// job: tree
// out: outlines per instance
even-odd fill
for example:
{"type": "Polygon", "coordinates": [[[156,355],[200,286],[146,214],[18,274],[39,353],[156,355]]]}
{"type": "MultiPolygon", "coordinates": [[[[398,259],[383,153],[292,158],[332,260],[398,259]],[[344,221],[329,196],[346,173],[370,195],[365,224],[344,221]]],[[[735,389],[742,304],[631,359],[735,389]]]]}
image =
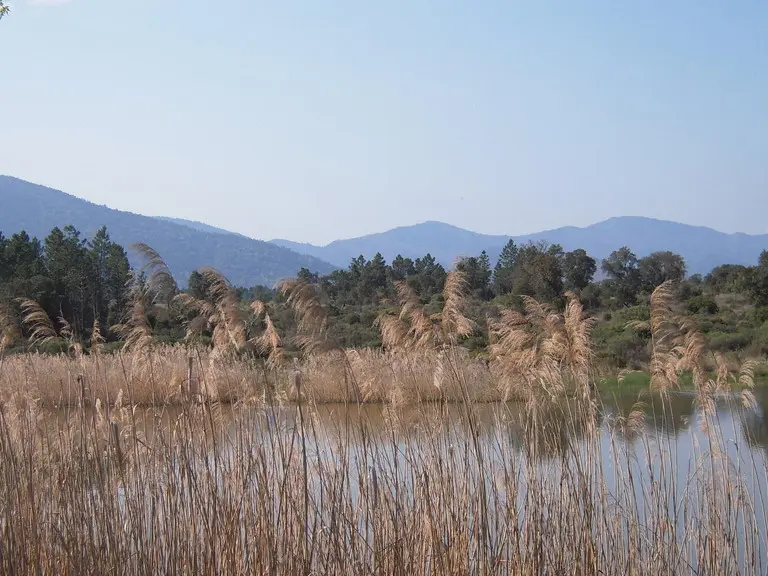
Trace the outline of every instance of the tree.
{"type": "Polygon", "coordinates": [[[188,281],[187,293],[198,300],[204,300],[206,297],[208,288],[206,280],[204,276],[199,271],[195,270],[190,275],[188,281]]]}
{"type": "Polygon", "coordinates": [[[742,292],[748,289],[752,274],[752,268],[741,265],[726,264],[713,268],[710,272],[704,279],[704,284],[718,292],[730,292],[735,293],[742,292]]]}
{"type": "Polygon", "coordinates": [[[602,271],[610,278],[607,287],[616,305],[621,306],[634,305],[637,300],[637,295],[641,282],[637,256],[626,246],[611,253],[608,258],[604,259],[601,264],[602,271]]]}
{"type": "Polygon", "coordinates": [[[0,283],[6,280],[10,275],[10,268],[6,260],[5,252],[8,241],[0,230],[0,283]]]}
{"type": "Polygon", "coordinates": [[[565,254],[563,261],[563,273],[566,288],[580,292],[591,283],[597,268],[595,259],[589,256],[584,249],[576,249],[565,254]]]}
{"type": "Polygon", "coordinates": [[[374,300],[377,294],[380,295],[385,291],[389,274],[386,262],[381,254],[377,253],[371,261],[365,263],[362,270],[362,274],[360,279],[359,292],[362,298],[367,302],[374,300]]]}
{"type": "Polygon", "coordinates": [[[0,257],[0,299],[5,308],[17,308],[13,302],[15,298],[22,297],[32,298],[45,307],[50,303],[52,290],[49,281],[46,276],[42,261],[42,248],[38,238],[30,238],[24,230],[0,241],[0,249],[3,253],[0,257]]]}
{"type": "Polygon", "coordinates": [[[68,320],[76,333],[82,335],[86,325],[91,323],[86,321],[86,311],[91,289],[89,259],[86,247],[87,241],[80,238],[80,232],[71,226],[66,226],[63,231],[56,226],[44,240],[44,264],[55,291],[54,309],[50,311],[54,317],[61,316],[68,320]]]}
{"type": "Polygon", "coordinates": [[[666,281],[680,282],[685,278],[686,268],[683,257],[678,254],[668,251],[657,251],[639,260],[638,267],[642,286],[646,291],[651,292],[657,287],[666,281]]]}
{"type": "Polygon", "coordinates": [[[130,265],[125,250],[119,245],[112,242],[107,231],[106,227],[102,227],[88,244],[88,255],[90,262],[90,274],[91,290],[95,320],[110,326],[118,323],[127,302],[128,282],[130,278],[130,265]]]}
{"type": "Polygon", "coordinates": [[[297,274],[297,278],[302,281],[309,284],[314,284],[319,282],[319,274],[311,271],[305,267],[302,267],[297,274]]]}
{"type": "Polygon", "coordinates": [[[758,266],[754,267],[747,283],[748,287],[748,291],[754,304],[759,307],[768,306],[768,251],[763,251],[759,257],[758,266]]]}
{"type": "Polygon", "coordinates": [[[543,241],[535,244],[531,242],[519,248],[517,254],[512,274],[512,292],[516,295],[524,295],[531,296],[542,302],[551,302],[563,293],[562,271],[563,255],[562,247],[558,244],[551,245],[543,241]]]}
{"type": "Polygon", "coordinates": [[[441,264],[437,263],[436,259],[429,253],[422,258],[417,258],[414,264],[415,275],[410,283],[419,293],[423,298],[430,298],[434,295],[442,292],[447,273],[441,264]]]}
{"type": "Polygon", "coordinates": [[[760,267],[768,269],[768,250],[763,250],[759,256],[758,267],[760,267]]]}
{"type": "Polygon", "coordinates": [[[482,299],[487,299],[490,295],[490,282],[492,275],[489,258],[484,250],[479,257],[468,257],[459,261],[457,265],[457,270],[463,272],[466,278],[468,289],[478,297],[482,299]]]}
{"type": "Polygon", "coordinates": [[[0,1],[0,21],[6,15],[10,12],[10,8],[6,3],[1,0],[0,1]]]}
{"type": "Polygon", "coordinates": [[[498,296],[512,292],[513,288],[513,274],[517,259],[519,250],[514,240],[510,239],[502,250],[498,260],[494,268],[493,281],[493,287],[494,291],[498,296]]]}
{"type": "Polygon", "coordinates": [[[42,254],[42,248],[41,244],[37,238],[30,238],[26,231],[22,231],[13,235],[10,239],[6,240],[4,249],[5,255],[5,265],[8,271],[9,277],[17,279],[29,279],[35,276],[42,275],[45,271],[41,258],[42,254]]]}
{"type": "Polygon", "coordinates": [[[405,258],[398,254],[392,262],[390,269],[390,275],[392,280],[395,281],[405,280],[416,273],[413,260],[409,258],[405,258]]]}
{"type": "Polygon", "coordinates": [[[761,267],[756,268],[752,277],[748,291],[752,301],[756,306],[761,307],[768,306],[768,267],[761,267]]]}

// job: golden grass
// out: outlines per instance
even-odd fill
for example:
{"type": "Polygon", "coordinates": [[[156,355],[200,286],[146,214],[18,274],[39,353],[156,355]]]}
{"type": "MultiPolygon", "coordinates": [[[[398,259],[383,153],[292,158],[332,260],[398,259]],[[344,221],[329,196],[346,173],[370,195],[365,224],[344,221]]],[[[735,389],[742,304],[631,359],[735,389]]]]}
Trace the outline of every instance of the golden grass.
{"type": "MultiPolygon", "coordinates": [[[[132,404],[172,405],[192,398],[217,402],[295,401],[301,397],[316,403],[351,402],[382,402],[400,405],[417,402],[488,402],[521,398],[530,402],[571,394],[594,400],[596,377],[591,339],[594,318],[586,317],[578,297],[568,292],[563,312],[525,296],[523,312],[507,308],[488,320],[490,340],[489,359],[472,359],[458,341],[476,328],[464,315],[466,279],[459,271],[451,271],[445,284],[443,310],[428,316],[413,291],[404,281],[397,284],[400,314],[377,317],[384,345],[383,350],[344,350],[328,338],[328,317],[316,286],[297,279],[284,282],[280,287],[297,319],[297,331],[292,340],[303,353],[302,361],[287,365],[283,342],[263,301],[251,302],[249,330],[234,288],[214,269],[202,269],[209,293],[205,301],[181,292],[171,300],[194,317],[188,324],[188,337],[206,328],[212,331],[212,349],[180,345],[158,345],[152,336],[147,311],[172,289],[167,269],[155,253],[144,247],[150,263],[148,281],[132,281],[132,302],[124,323],[112,328],[125,337],[125,346],[118,354],[106,355],[99,353],[103,341],[97,320],[94,325],[91,354],[85,355],[61,318],[59,334],[41,307],[31,300],[21,300],[23,323],[32,341],[42,342],[61,335],[70,339],[73,355],[53,357],[36,354],[6,357],[0,352],[0,400],[20,392],[46,406],[113,403],[120,392],[132,404]],[[248,349],[261,353],[261,359],[251,355],[248,349]]],[[[676,386],[683,371],[693,373],[695,388],[708,393],[750,383],[743,395],[748,403],[753,378],[731,381],[734,371],[731,359],[706,353],[706,340],[688,318],[674,313],[673,286],[665,282],[651,294],[651,321],[629,323],[628,329],[649,329],[652,335],[651,390],[664,392],[676,386]],[[718,368],[718,377],[710,383],[705,377],[705,365],[714,362],[718,368]]]]}
{"type": "MultiPolygon", "coordinates": [[[[400,313],[378,319],[386,350],[342,350],[328,338],[326,313],[315,285],[289,280],[281,288],[296,316],[303,360],[286,365],[282,342],[262,302],[250,305],[259,329],[249,335],[230,286],[216,271],[206,271],[213,297],[203,303],[182,295],[176,302],[197,315],[189,330],[205,325],[215,333],[213,349],[156,345],[146,322],[148,307],[161,305],[169,280],[160,258],[146,247],[151,273],[146,283],[135,282],[132,310],[122,325],[130,345],[121,353],[45,357],[40,355],[0,356],[0,566],[2,573],[107,574],[203,573],[208,574],[750,574],[766,572],[768,457],[749,447],[748,422],[754,406],[754,364],[747,362],[736,376],[724,364],[714,379],[705,378],[706,342],[693,325],[674,313],[667,284],[652,296],[653,394],[644,399],[656,413],[650,426],[642,401],[612,413],[595,393],[589,320],[572,294],[563,313],[528,298],[523,312],[505,310],[489,321],[492,340],[490,360],[472,359],[456,342],[474,329],[463,314],[464,277],[453,273],[446,283],[443,311],[428,316],[406,284],[399,285],[400,313]],[[696,442],[684,446],[664,429],[677,424],[671,392],[683,370],[694,373],[696,442]],[[741,395],[731,429],[721,428],[717,397],[738,388],[741,395]],[[266,362],[248,356],[247,344],[267,355],[266,362]],[[521,403],[494,402],[514,395],[521,403]]],[[[27,324],[35,338],[51,334],[37,307],[25,305],[27,324]]]]}
{"type": "MultiPolygon", "coordinates": [[[[766,453],[742,450],[738,459],[725,452],[730,432],[713,425],[703,431],[704,446],[693,446],[690,460],[680,467],[678,440],[649,428],[639,407],[613,417],[603,409],[597,415],[583,398],[517,405],[465,403],[373,408],[363,405],[327,408],[309,403],[302,408],[218,404],[186,405],[175,411],[139,408],[121,400],[112,407],[75,408],[51,413],[19,394],[0,403],[0,572],[12,574],[145,574],[168,573],[243,574],[532,574],[727,574],[764,573],[766,506],[752,484],[766,485],[766,453]]],[[[710,418],[705,410],[696,419],[710,418]]]]}
{"type": "MultiPolygon", "coordinates": [[[[85,403],[92,406],[98,400],[104,405],[114,403],[119,393],[132,404],[170,405],[183,403],[190,357],[192,361],[193,387],[207,400],[226,403],[240,402],[259,403],[267,397],[279,401],[297,400],[296,391],[292,389],[292,373],[296,368],[271,358],[266,363],[233,357],[218,358],[208,349],[165,345],[155,346],[149,354],[133,352],[71,356],[61,355],[23,354],[4,357],[0,374],[0,400],[7,400],[19,392],[44,407],[76,406],[85,403]]],[[[340,351],[307,356],[299,366],[304,397],[318,403],[351,402],[384,402],[397,404],[439,400],[456,401],[463,399],[458,383],[468,381],[471,399],[479,401],[500,400],[505,393],[484,361],[470,359],[465,350],[457,348],[442,352],[416,350],[385,352],[366,349],[340,351]]],[[[280,351],[277,335],[269,330],[264,333],[276,339],[263,344],[280,351]]]]}

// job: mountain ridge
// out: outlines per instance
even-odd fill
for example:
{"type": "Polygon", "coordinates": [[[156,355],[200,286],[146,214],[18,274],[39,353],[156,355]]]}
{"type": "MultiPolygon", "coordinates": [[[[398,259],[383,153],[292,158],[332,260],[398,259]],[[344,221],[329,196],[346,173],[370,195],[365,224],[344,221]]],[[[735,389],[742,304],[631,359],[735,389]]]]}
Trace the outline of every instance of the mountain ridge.
{"type": "Polygon", "coordinates": [[[165,221],[189,227],[202,232],[221,234],[235,235],[249,238],[251,238],[242,234],[211,225],[198,221],[181,218],[164,216],[154,216],[154,218],[165,221]]]}
{"type": "Polygon", "coordinates": [[[141,264],[139,257],[128,246],[137,242],[144,242],[161,254],[178,283],[185,286],[192,271],[204,266],[210,266],[225,274],[233,285],[249,287],[259,284],[270,285],[283,278],[294,276],[302,266],[325,275],[336,268],[327,262],[265,242],[234,233],[229,234],[205,232],[177,222],[115,209],[100,205],[59,190],[10,176],[0,175],[0,228],[6,236],[23,230],[43,241],[53,228],[72,225],[90,239],[101,226],[106,226],[111,239],[125,247],[133,267],[141,264]]]}
{"type": "MultiPolygon", "coordinates": [[[[281,239],[263,241],[201,222],[165,216],[148,216],[114,209],[88,201],[68,193],[9,176],[0,176],[0,229],[9,235],[22,229],[42,240],[54,226],[73,225],[90,238],[101,225],[106,225],[112,239],[126,247],[137,241],[146,242],[163,255],[180,284],[185,284],[190,272],[202,266],[211,266],[220,270],[236,285],[272,284],[280,278],[294,275],[302,267],[324,274],[336,268],[346,268],[351,260],[361,255],[369,259],[379,252],[390,262],[397,254],[415,259],[429,253],[448,268],[461,256],[475,256],[486,250],[493,264],[509,238],[519,243],[543,241],[560,244],[567,250],[582,248],[598,261],[622,246],[629,246],[639,258],[659,249],[677,252],[685,258],[689,274],[705,274],[720,263],[754,265],[761,251],[768,248],[768,234],[725,233],[708,227],[643,216],[616,216],[582,227],[569,225],[524,235],[484,234],[464,229],[452,224],[430,220],[357,237],[335,240],[322,246],[281,239]],[[38,210],[29,208],[29,199],[38,210]]],[[[138,263],[134,254],[132,264],[138,263]]]]}
{"type": "Polygon", "coordinates": [[[496,260],[504,245],[512,238],[517,243],[545,241],[562,245],[565,250],[582,248],[599,261],[617,249],[627,245],[639,258],[656,251],[669,250],[681,254],[686,260],[689,274],[706,274],[717,265],[728,264],[754,265],[761,251],[768,248],[768,234],[751,235],[741,232],[725,233],[706,226],[687,224],[644,216],[616,216],[581,227],[571,225],[523,235],[496,235],[473,232],[453,225],[435,221],[426,221],[360,237],[334,241],[322,246],[276,239],[269,242],[325,260],[342,268],[360,254],[370,259],[377,251],[389,261],[398,254],[413,258],[429,253],[444,265],[451,265],[458,256],[475,256],[486,250],[492,262],[496,260]],[[414,238],[429,237],[429,242],[413,242],[414,238]]]}

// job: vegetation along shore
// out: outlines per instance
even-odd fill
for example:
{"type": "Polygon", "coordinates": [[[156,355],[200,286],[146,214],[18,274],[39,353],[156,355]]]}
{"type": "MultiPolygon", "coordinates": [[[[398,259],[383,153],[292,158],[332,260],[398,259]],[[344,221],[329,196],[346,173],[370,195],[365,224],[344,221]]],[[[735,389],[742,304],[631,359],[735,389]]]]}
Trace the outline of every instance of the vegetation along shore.
{"type": "MultiPolygon", "coordinates": [[[[305,381],[324,389],[329,401],[348,397],[350,390],[332,392],[333,385],[319,386],[323,379],[337,380],[326,358],[343,356],[347,377],[367,381],[369,390],[358,394],[370,400],[386,397],[373,382],[387,379],[388,366],[404,355],[420,355],[420,360],[394,362],[404,370],[429,365],[420,378],[423,390],[406,397],[433,398],[431,375],[448,349],[460,357],[479,397],[498,398],[501,387],[494,357],[500,322],[516,313],[532,323],[532,303],[565,321],[573,308],[588,319],[594,377],[599,386],[650,383],[652,367],[651,293],[667,282],[675,299],[672,309],[707,340],[706,370],[712,375],[722,364],[735,371],[746,359],[762,360],[768,352],[768,252],[764,252],[754,267],[721,265],[705,276],[686,277],[685,261],[676,254],[661,251],[639,259],[626,248],[620,248],[599,264],[583,250],[564,252],[559,246],[542,243],[518,246],[511,240],[493,267],[485,254],[461,259],[450,272],[428,255],[415,260],[399,257],[388,264],[381,257],[353,259],[348,268],[321,277],[302,268],[296,278],[275,286],[235,287],[214,269],[192,271],[185,288],[179,287],[159,254],[143,243],[130,248],[143,254],[145,266],[131,270],[125,248],[112,242],[105,227],[89,240],[73,228],[54,229],[42,242],[22,232],[0,238],[0,311],[4,373],[18,376],[34,364],[78,362],[83,368],[57,369],[58,376],[45,383],[38,380],[54,372],[35,366],[38,377],[23,376],[26,382],[37,381],[39,397],[53,400],[65,384],[81,376],[90,388],[104,378],[118,389],[125,388],[125,356],[111,358],[112,351],[155,350],[157,362],[169,365],[152,367],[152,386],[163,388],[149,401],[172,400],[189,372],[189,357],[194,358],[193,384],[211,388],[206,375],[211,358],[228,359],[243,383],[284,391],[295,370],[292,360],[299,357],[305,381]],[[352,375],[353,366],[367,365],[367,374],[352,375]],[[43,357],[17,357],[22,352],[41,352],[43,357]]],[[[233,383],[217,384],[226,398],[234,398],[233,383]]],[[[691,387],[691,373],[684,373],[679,385],[691,387]]]]}
{"type": "Polygon", "coordinates": [[[0,359],[0,562],[4,573],[139,574],[188,572],[234,574],[573,573],[757,573],[767,567],[765,397],[756,386],[760,368],[760,288],[766,261],[751,269],[714,271],[705,279],[683,279],[682,261],[669,254],[637,260],[620,250],[600,266],[609,278],[592,283],[595,265],[586,254],[560,253],[555,246],[512,246],[493,272],[483,256],[463,260],[447,272],[426,257],[415,262],[360,261],[323,279],[304,271],[274,288],[237,289],[213,268],[195,271],[186,290],[179,289],[159,253],[139,243],[145,266],[131,271],[122,248],[110,242],[105,229],[89,243],[67,228],[39,243],[17,234],[3,241],[3,338],[0,359]],[[750,319],[751,339],[738,347],[724,346],[701,325],[741,326],[735,318],[750,319]],[[612,396],[642,373],[646,390],[610,400],[600,389],[606,378],[615,378],[612,396]]]}

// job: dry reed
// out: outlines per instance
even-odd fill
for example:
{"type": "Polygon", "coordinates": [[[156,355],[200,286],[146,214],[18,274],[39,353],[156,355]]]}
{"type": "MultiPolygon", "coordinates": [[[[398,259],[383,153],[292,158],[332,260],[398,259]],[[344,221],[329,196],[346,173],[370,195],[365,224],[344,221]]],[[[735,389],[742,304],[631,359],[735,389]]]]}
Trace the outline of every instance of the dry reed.
{"type": "MultiPolygon", "coordinates": [[[[146,249],[155,272],[135,294],[133,309],[123,325],[132,343],[123,353],[47,357],[31,355],[0,357],[0,568],[4,573],[106,574],[204,573],[209,574],[530,574],[762,574],[768,567],[766,546],[768,457],[742,440],[733,447],[725,439],[746,437],[754,407],[754,365],[746,362],[737,376],[724,369],[713,379],[704,378],[705,341],[694,326],[675,315],[667,284],[652,296],[653,390],[640,402],[613,413],[594,393],[590,332],[592,323],[571,294],[562,313],[527,298],[524,313],[507,310],[490,321],[493,342],[491,362],[471,359],[456,343],[474,329],[462,312],[463,277],[450,275],[441,312],[428,316],[405,284],[399,286],[401,313],[379,319],[386,351],[341,350],[328,339],[326,314],[314,286],[294,280],[281,287],[297,317],[304,360],[293,367],[285,366],[281,340],[261,302],[251,304],[261,331],[248,342],[230,285],[217,272],[207,272],[212,294],[207,302],[179,299],[198,319],[216,332],[213,350],[156,346],[144,326],[147,306],[160,305],[167,278],[158,257],[146,249]],[[687,461],[670,427],[677,426],[672,389],[683,371],[693,372],[696,391],[690,403],[697,428],[687,461]],[[739,388],[730,431],[722,426],[717,401],[739,388]],[[267,355],[267,362],[238,355],[248,343],[267,355]],[[512,395],[523,403],[482,403],[512,395]],[[182,391],[196,389],[200,403],[182,391]]],[[[36,338],[50,334],[45,320],[28,304],[27,319],[36,338]]]]}

